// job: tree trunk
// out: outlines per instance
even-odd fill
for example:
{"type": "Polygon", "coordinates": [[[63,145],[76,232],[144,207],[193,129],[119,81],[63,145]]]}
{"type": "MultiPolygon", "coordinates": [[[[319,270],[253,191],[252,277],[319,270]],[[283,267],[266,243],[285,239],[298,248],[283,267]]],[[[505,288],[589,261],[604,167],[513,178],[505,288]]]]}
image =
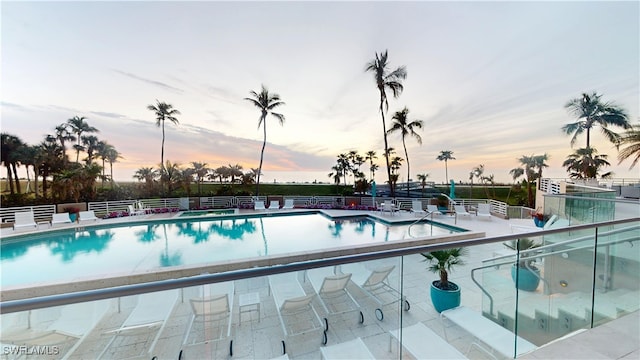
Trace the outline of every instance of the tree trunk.
{"type": "Polygon", "coordinates": [[[388,177],[388,181],[390,188],[390,196],[393,197],[395,193],[393,183],[391,177],[391,170],[389,161],[388,146],[386,127],[386,123],[385,120],[383,106],[384,102],[381,91],[380,110],[382,119],[383,129],[384,146],[385,146],[384,150],[385,154],[386,166],[388,177]]]}

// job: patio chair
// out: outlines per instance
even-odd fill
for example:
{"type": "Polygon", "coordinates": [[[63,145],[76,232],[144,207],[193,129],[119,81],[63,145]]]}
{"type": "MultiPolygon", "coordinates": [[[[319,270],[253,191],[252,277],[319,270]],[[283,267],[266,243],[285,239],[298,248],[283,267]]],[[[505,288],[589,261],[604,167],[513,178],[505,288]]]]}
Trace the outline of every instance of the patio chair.
{"type": "MultiPolygon", "coordinates": [[[[227,282],[215,283],[199,287],[200,291],[200,297],[189,299],[192,312],[192,316],[183,341],[183,345],[191,345],[214,341],[229,339],[231,335],[232,318],[235,289],[233,280],[227,282]],[[203,333],[202,339],[195,337],[191,341],[190,336],[194,327],[194,322],[203,324],[197,328],[203,333]]],[[[233,357],[233,340],[231,339],[229,343],[229,354],[233,357]]]]}
{"type": "Polygon", "coordinates": [[[278,200],[271,200],[269,206],[268,210],[279,210],[280,208],[280,204],[278,200]]]}
{"type": "Polygon", "coordinates": [[[128,205],[128,210],[129,216],[133,216],[144,215],[145,213],[145,211],[143,210],[139,210],[134,207],[134,205],[128,205]]]}
{"type": "Polygon", "coordinates": [[[123,354],[117,355],[118,350],[129,350],[134,344],[126,342],[128,338],[132,343],[135,339],[136,348],[142,351],[135,357],[143,357],[150,358],[161,334],[171,314],[178,299],[179,290],[168,290],[166,291],[147,293],[138,295],[137,303],[135,307],[121,326],[117,329],[105,332],[104,335],[108,336],[112,336],[109,342],[98,357],[101,358],[107,353],[111,346],[116,340],[120,340],[114,351],[107,357],[121,359],[127,355],[123,354]],[[140,346],[140,341],[143,336],[147,337],[144,345],[140,346]],[[146,345],[148,341],[152,341],[150,345],[146,345]]]}
{"type": "Polygon", "coordinates": [[[478,217],[487,218],[490,220],[492,219],[492,216],[490,212],[490,204],[478,204],[477,213],[477,215],[478,217]]]}
{"type": "Polygon", "coordinates": [[[265,206],[264,201],[262,201],[256,200],[254,203],[254,210],[266,210],[265,206]]]}
{"type": "Polygon", "coordinates": [[[410,211],[417,215],[422,214],[426,215],[427,213],[422,207],[422,202],[418,200],[413,200],[412,203],[412,207],[410,211]]]}
{"type": "Polygon", "coordinates": [[[368,359],[375,360],[375,358],[360,337],[356,338],[357,339],[319,348],[323,359],[329,360],[334,359],[368,359]]]}
{"type": "Polygon", "coordinates": [[[14,218],[15,220],[13,226],[14,231],[19,228],[29,227],[33,227],[37,228],[37,224],[34,219],[34,215],[33,211],[26,211],[22,212],[14,212],[14,218]]]}
{"type": "Polygon", "coordinates": [[[436,205],[430,204],[428,205],[426,205],[426,210],[430,213],[434,214],[435,215],[444,215],[438,208],[436,205]]]}
{"type": "Polygon", "coordinates": [[[454,209],[456,216],[460,215],[463,216],[469,216],[470,218],[471,214],[468,212],[467,212],[464,206],[465,205],[454,205],[454,209]]]}
{"type": "MultiPolygon", "coordinates": [[[[432,330],[421,322],[416,323],[416,324],[402,328],[402,345],[415,359],[466,359],[467,357],[444,339],[438,335],[432,330]]],[[[390,331],[389,351],[391,351],[392,339],[399,339],[400,337],[398,329],[390,331]]]]}
{"type": "Polygon", "coordinates": [[[95,214],[93,210],[88,210],[90,211],[80,211],[79,214],[79,222],[88,221],[95,221],[99,220],[99,218],[95,216],[95,214]]]}
{"type": "Polygon", "coordinates": [[[300,284],[297,272],[291,272],[268,276],[269,286],[269,291],[274,300],[280,321],[281,326],[285,337],[282,341],[282,346],[283,354],[286,354],[286,342],[291,337],[306,334],[310,332],[322,331],[322,343],[327,344],[327,336],[319,316],[312,304],[316,294],[311,294],[307,295],[300,284]]]}
{"type": "MultiPolygon", "coordinates": [[[[347,285],[351,279],[352,273],[347,273],[335,275],[334,267],[324,267],[320,268],[310,269],[305,271],[305,276],[310,282],[313,288],[317,294],[327,316],[340,315],[351,312],[357,312],[359,316],[357,319],[360,324],[364,323],[364,317],[360,305],[347,290],[347,285]]],[[[328,318],[324,317],[325,327],[325,331],[329,330],[328,318]]]]}
{"type": "Polygon", "coordinates": [[[284,204],[282,208],[283,209],[293,209],[294,207],[294,200],[292,199],[286,199],[284,200],[284,204]]]}
{"type": "MultiPolygon", "coordinates": [[[[32,324],[31,320],[27,320],[28,327],[16,331],[15,323],[9,328],[3,328],[0,342],[4,344],[12,344],[18,346],[57,346],[60,352],[57,356],[65,358],[72,354],[108,312],[110,300],[99,300],[62,306],[58,317],[45,328],[39,330],[36,324],[32,324]]],[[[27,311],[27,318],[38,317],[36,313],[40,313],[46,318],[53,308],[27,311]]]]}
{"type": "Polygon", "coordinates": [[[64,212],[66,213],[56,213],[52,215],[52,220],[51,218],[50,224],[52,227],[57,224],[71,224],[72,222],[70,218],[68,213],[64,212]]]}
{"type": "Polygon", "coordinates": [[[396,212],[400,210],[399,209],[393,202],[388,201],[383,203],[382,204],[382,212],[389,212],[390,215],[392,215],[396,212]]]}
{"type": "Polygon", "coordinates": [[[375,309],[376,318],[381,322],[384,317],[382,307],[393,304],[402,300],[404,310],[407,311],[410,309],[410,303],[406,300],[406,296],[402,295],[398,290],[389,285],[388,278],[395,268],[395,265],[385,266],[381,266],[373,270],[368,270],[362,263],[351,263],[340,265],[336,267],[338,273],[352,273],[351,279],[355,284],[372,298],[377,303],[379,307],[375,309]]]}

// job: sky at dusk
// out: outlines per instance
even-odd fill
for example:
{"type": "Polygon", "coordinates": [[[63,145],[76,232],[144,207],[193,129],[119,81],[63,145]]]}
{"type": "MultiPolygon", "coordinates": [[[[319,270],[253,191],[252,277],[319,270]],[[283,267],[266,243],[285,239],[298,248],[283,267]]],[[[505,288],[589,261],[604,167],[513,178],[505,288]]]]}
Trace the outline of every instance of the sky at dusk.
{"type": "MultiPolygon", "coordinates": [[[[130,181],[135,170],[160,163],[161,130],[155,126],[155,115],[145,107],[159,100],[169,103],[181,112],[178,125],[166,123],[165,160],[187,165],[192,161],[205,162],[212,168],[237,163],[246,169],[258,167],[263,131],[258,126],[259,110],[244,99],[264,84],[287,104],[278,110],[287,117],[283,126],[268,117],[262,181],[326,181],[338,154],[356,149],[361,155],[372,149],[379,153],[377,182],[385,181],[379,94],[372,74],[364,71],[377,52],[388,49],[391,68],[406,65],[408,75],[399,99],[390,97],[387,117],[407,106],[410,120],[423,119],[422,146],[410,137],[407,141],[412,179],[419,173],[428,173],[430,181],[445,182],[444,163],[435,159],[442,150],[452,150],[456,159],[449,162],[449,178],[467,181],[471,170],[480,164],[500,182],[512,182],[509,170],[518,166],[521,155],[550,154],[545,177],[567,178],[562,163],[571,152],[586,145],[586,136],[579,137],[573,150],[561,127],[575,120],[563,106],[584,92],[597,92],[627,110],[631,124],[640,122],[640,3],[636,1],[570,2],[430,2],[225,2],[209,1],[1,2],[1,130],[34,145],[40,142],[58,125],[75,116],[86,116],[88,123],[101,131],[95,135],[113,145],[124,157],[114,165],[115,180],[130,181]]],[[[616,178],[639,178],[639,168],[629,169],[630,159],[618,166],[617,151],[595,128],[592,132],[592,145],[609,157],[616,178]]],[[[389,135],[390,145],[404,158],[400,135],[389,135]]],[[[406,181],[406,167],[402,167],[399,181],[406,181]]]]}

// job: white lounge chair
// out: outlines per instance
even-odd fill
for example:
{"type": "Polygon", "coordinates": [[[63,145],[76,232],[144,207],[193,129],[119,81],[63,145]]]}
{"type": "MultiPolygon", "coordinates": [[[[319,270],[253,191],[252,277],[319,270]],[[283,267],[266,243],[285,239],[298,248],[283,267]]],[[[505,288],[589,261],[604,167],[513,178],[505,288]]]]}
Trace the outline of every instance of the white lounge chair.
{"type": "MultiPolygon", "coordinates": [[[[192,316],[184,338],[183,343],[189,345],[198,344],[206,342],[229,339],[231,335],[232,318],[235,289],[233,280],[227,282],[217,283],[206,285],[199,287],[200,291],[200,297],[190,299],[192,316]],[[197,327],[202,333],[202,339],[198,335],[189,338],[195,323],[202,323],[197,327]],[[211,334],[217,334],[217,337],[210,337],[211,334]]],[[[229,353],[233,357],[233,340],[230,340],[229,353]]]]}
{"type": "Polygon", "coordinates": [[[382,212],[389,212],[390,215],[392,215],[400,209],[392,202],[388,201],[383,203],[382,204],[382,212]]]}
{"type": "Polygon", "coordinates": [[[374,360],[376,359],[364,343],[361,338],[356,338],[356,339],[320,348],[322,359],[330,360],[333,359],[369,359],[374,360]]]}
{"type": "MultiPolygon", "coordinates": [[[[481,342],[502,355],[507,358],[513,358],[529,352],[535,350],[537,346],[507,329],[495,322],[487,318],[481,313],[459,305],[458,307],[442,311],[440,317],[446,340],[447,338],[447,333],[444,319],[447,319],[467,332],[481,342]],[[517,354],[513,353],[517,350],[517,354]]],[[[472,342],[469,349],[474,346],[495,358],[491,351],[482,346],[477,342],[472,342]]]]}
{"type": "Polygon", "coordinates": [[[133,216],[144,215],[145,213],[145,211],[144,210],[140,210],[135,208],[134,205],[128,205],[128,210],[129,216],[133,216]]]}
{"type": "Polygon", "coordinates": [[[427,213],[422,207],[422,202],[418,200],[413,200],[412,203],[412,207],[410,211],[417,215],[422,214],[426,215],[427,213]]]}
{"type": "Polygon", "coordinates": [[[492,219],[492,216],[490,212],[490,204],[478,204],[477,212],[477,216],[479,217],[486,218],[490,220],[492,219]]]}
{"type": "Polygon", "coordinates": [[[168,320],[172,313],[178,298],[179,290],[169,290],[165,291],[149,293],[138,295],[137,303],[135,307],[121,326],[117,329],[103,333],[112,336],[111,340],[104,348],[98,358],[102,358],[108,351],[116,339],[123,338],[122,340],[113,352],[107,358],[122,358],[124,355],[118,355],[118,350],[126,350],[130,347],[126,345],[126,339],[134,339],[136,342],[136,348],[143,350],[136,356],[141,357],[151,358],[156,344],[168,320]],[[143,346],[139,346],[140,338],[146,335],[147,339],[143,346]],[[151,339],[151,345],[145,344],[151,339]]]}
{"type": "MultiPolygon", "coordinates": [[[[459,351],[445,340],[428,327],[422,323],[420,322],[413,325],[402,328],[402,345],[415,359],[466,359],[466,356],[459,351]]],[[[390,336],[389,351],[391,351],[392,338],[399,339],[399,330],[390,330],[390,336]]]]}
{"type": "Polygon", "coordinates": [[[470,213],[466,211],[465,207],[462,205],[454,205],[454,209],[456,216],[469,216],[470,218],[471,214],[470,213]]]}
{"type": "MultiPolygon", "coordinates": [[[[320,268],[310,269],[305,271],[305,275],[318,295],[321,303],[327,316],[338,315],[344,314],[350,312],[357,312],[359,315],[358,319],[359,323],[364,323],[364,317],[360,305],[347,290],[347,285],[351,279],[352,273],[347,273],[335,275],[333,266],[320,268]]],[[[324,318],[325,324],[325,330],[329,331],[328,318],[324,318]]]]}
{"type": "Polygon", "coordinates": [[[256,200],[254,203],[254,210],[266,210],[265,206],[264,201],[262,201],[256,200]]]}
{"type": "MultiPolygon", "coordinates": [[[[36,324],[32,324],[30,320],[25,321],[30,327],[19,330],[15,330],[15,324],[9,329],[2,329],[1,342],[4,344],[12,344],[18,346],[57,346],[60,353],[56,354],[61,358],[65,358],[73,353],[82,342],[86,338],[105,315],[109,308],[110,300],[99,300],[95,301],[66,305],[62,306],[59,316],[44,329],[38,329],[36,324]]],[[[27,317],[33,317],[38,318],[38,311],[44,314],[52,312],[52,308],[28,311],[27,317]]]]}
{"type": "Polygon", "coordinates": [[[294,207],[294,200],[292,199],[286,199],[284,200],[284,204],[282,208],[283,209],[293,209],[294,207]]]}
{"type": "Polygon", "coordinates": [[[33,211],[26,211],[22,212],[14,212],[14,219],[13,229],[15,230],[19,228],[29,227],[33,227],[37,228],[37,224],[34,219],[34,215],[33,211]]]}
{"type": "Polygon", "coordinates": [[[271,200],[269,206],[268,210],[279,210],[280,208],[280,204],[278,200],[271,200]]]}
{"type": "Polygon", "coordinates": [[[99,220],[99,218],[95,216],[95,214],[93,210],[88,210],[90,211],[80,211],[79,214],[79,222],[88,221],[95,221],[99,220]]]}
{"type": "Polygon", "coordinates": [[[52,220],[50,221],[50,225],[53,226],[57,224],[71,224],[72,222],[70,218],[68,213],[56,213],[52,215],[52,220]]]}
{"type": "Polygon", "coordinates": [[[429,204],[426,206],[426,210],[431,213],[435,215],[444,215],[438,208],[436,205],[429,204]]]}
{"type": "Polygon", "coordinates": [[[286,341],[290,337],[305,334],[314,331],[322,331],[322,343],[327,344],[327,336],[319,316],[312,304],[312,300],[316,297],[316,293],[307,295],[300,284],[297,271],[286,273],[268,276],[269,284],[269,291],[274,300],[282,328],[285,338],[282,342],[282,346],[283,354],[286,354],[286,341]]]}
{"type": "Polygon", "coordinates": [[[379,307],[375,309],[375,315],[378,320],[382,321],[384,317],[382,307],[401,301],[403,302],[404,310],[408,311],[410,308],[410,304],[400,292],[389,284],[388,278],[395,268],[394,265],[379,267],[373,270],[368,270],[365,266],[360,263],[341,264],[337,268],[340,273],[352,273],[351,280],[358,286],[367,293],[377,302],[379,307]]]}

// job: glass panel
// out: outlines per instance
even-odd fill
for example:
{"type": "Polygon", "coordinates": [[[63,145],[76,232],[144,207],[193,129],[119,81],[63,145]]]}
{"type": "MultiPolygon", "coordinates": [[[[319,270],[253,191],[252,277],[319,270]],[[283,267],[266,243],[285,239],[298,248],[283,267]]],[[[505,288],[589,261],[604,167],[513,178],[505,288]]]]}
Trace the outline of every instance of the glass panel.
{"type": "Polygon", "coordinates": [[[640,291],[639,287],[640,269],[640,244],[638,235],[639,231],[637,225],[622,224],[622,225],[598,228],[598,248],[594,297],[594,326],[600,325],[628,313],[636,311],[640,308],[640,291]]]}
{"type": "Polygon", "coordinates": [[[10,359],[34,356],[38,358],[47,358],[56,359],[73,355],[78,358],[96,358],[95,346],[101,341],[101,333],[109,329],[117,315],[117,306],[113,300],[101,300],[90,302],[80,303],[0,315],[2,330],[1,335],[2,353],[10,359]]]}

